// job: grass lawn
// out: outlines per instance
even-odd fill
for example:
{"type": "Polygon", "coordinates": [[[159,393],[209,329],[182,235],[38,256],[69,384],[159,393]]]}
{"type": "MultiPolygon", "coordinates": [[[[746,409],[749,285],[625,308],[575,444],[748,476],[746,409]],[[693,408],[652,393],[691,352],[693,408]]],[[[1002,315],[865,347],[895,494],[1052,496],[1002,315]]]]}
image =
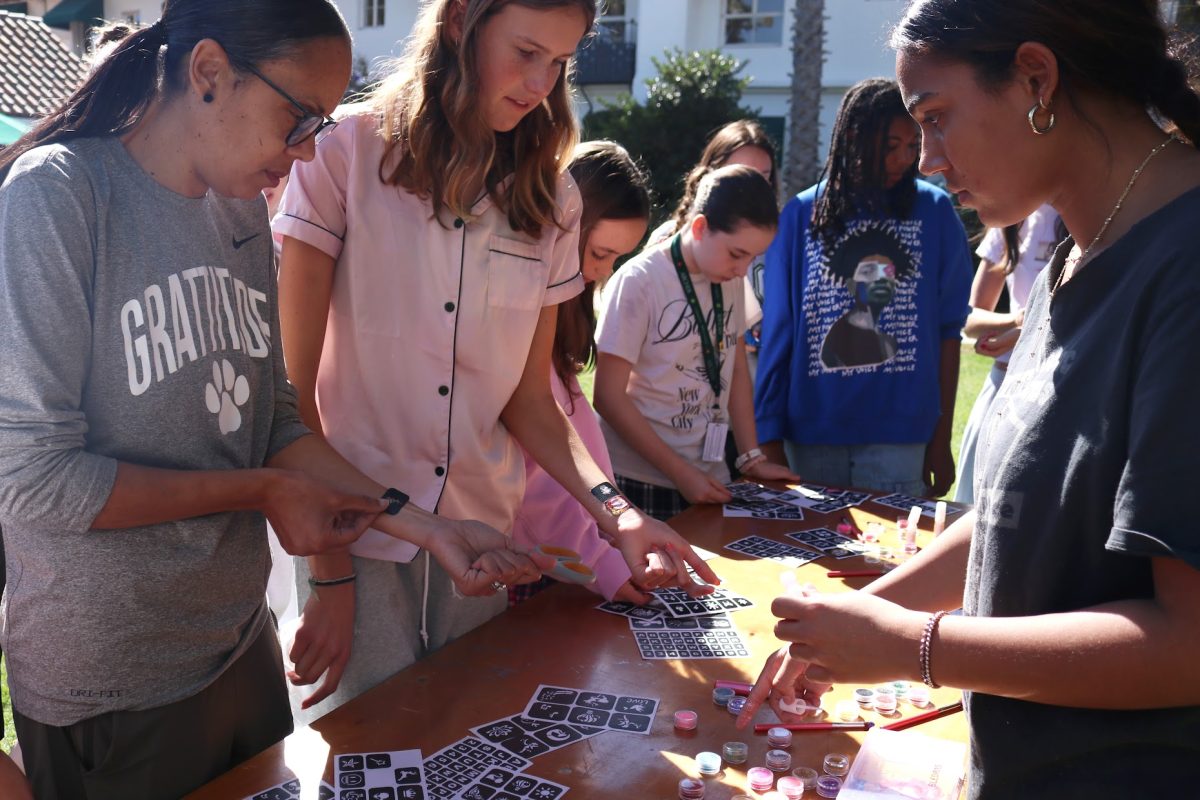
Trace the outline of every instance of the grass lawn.
{"type": "MultiPolygon", "coordinates": [[[[991,366],[990,359],[977,355],[970,346],[963,345],[960,378],[956,402],[952,444],[952,451],[957,459],[962,433],[974,401],[991,366]]],[[[5,726],[6,735],[0,743],[6,753],[10,751],[15,741],[15,730],[12,719],[6,672],[0,664],[0,677],[2,681],[0,688],[3,697],[5,726]]],[[[593,387],[593,374],[590,370],[579,376],[581,387],[590,400],[593,387]]],[[[952,488],[948,496],[954,495],[952,488]]]]}

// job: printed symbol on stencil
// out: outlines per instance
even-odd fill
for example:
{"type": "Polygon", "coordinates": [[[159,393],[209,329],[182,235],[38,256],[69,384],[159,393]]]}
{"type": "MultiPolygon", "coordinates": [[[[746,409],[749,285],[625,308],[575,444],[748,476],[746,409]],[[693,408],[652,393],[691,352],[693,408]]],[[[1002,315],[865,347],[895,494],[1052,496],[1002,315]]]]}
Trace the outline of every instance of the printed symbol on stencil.
{"type": "Polygon", "coordinates": [[[622,697],[618,703],[617,710],[624,712],[628,712],[638,714],[646,714],[651,712],[654,707],[654,703],[650,699],[627,697],[622,697]]]}
{"type": "Polygon", "coordinates": [[[363,773],[359,772],[347,772],[340,775],[339,786],[343,788],[355,788],[365,786],[365,777],[363,773]]]}
{"type": "Polygon", "coordinates": [[[538,694],[537,699],[543,702],[568,703],[572,703],[577,696],[577,692],[566,689],[547,687],[538,694]]]}
{"type": "Polygon", "coordinates": [[[399,768],[395,770],[395,782],[398,784],[405,784],[416,783],[420,781],[420,773],[418,769],[414,768],[399,768]]]}
{"type": "Polygon", "coordinates": [[[612,709],[616,699],[614,696],[605,694],[582,692],[576,702],[580,705],[585,705],[593,708],[608,709],[612,709]]]}
{"type": "Polygon", "coordinates": [[[493,769],[483,776],[480,781],[499,787],[504,785],[512,776],[512,774],[498,769],[493,769]]]}
{"type": "Polygon", "coordinates": [[[397,790],[397,798],[400,800],[424,800],[424,792],[418,787],[402,787],[397,790]]]}
{"type": "Polygon", "coordinates": [[[372,769],[391,768],[391,759],[389,754],[384,753],[382,754],[370,754],[366,756],[366,769],[372,769]]]}
{"type": "Polygon", "coordinates": [[[348,790],[343,790],[340,794],[340,800],[367,800],[365,791],[358,789],[350,789],[348,790]]]}
{"type": "Polygon", "coordinates": [[[525,794],[536,785],[536,781],[528,778],[519,777],[515,777],[505,788],[519,794],[525,794]]]}
{"type": "Polygon", "coordinates": [[[473,786],[462,795],[463,800],[486,800],[493,794],[492,790],[477,786],[473,786]]]}
{"type": "Polygon", "coordinates": [[[501,723],[481,729],[481,734],[487,738],[496,741],[507,738],[517,732],[515,726],[510,723],[501,723]]]}
{"type": "Polygon", "coordinates": [[[602,726],[606,724],[609,716],[608,712],[596,710],[588,708],[576,708],[571,713],[569,717],[571,722],[592,726],[602,726]]]}
{"type": "Polygon", "coordinates": [[[381,787],[370,790],[369,800],[396,800],[396,796],[393,789],[386,787],[381,787]]]}
{"type": "Polygon", "coordinates": [[[544,784],[532,792],[530,796],[539,800],[554,800],[561,795],[561,790],[557,787],[544,784]]]}
{"type": "Polygon", "coordinates": [[[219,429],[222,434],[228,434],[238,430],[242,423],[242,416],[238,408],[246,403],[249,397],[250,389],[246,376],[237,375],[233,366],[227,359],[221,359],[220,363],[213,361],[213,380],[205,386],[205,401],[207,409],[212,413],[218,415],[219,429]]]}

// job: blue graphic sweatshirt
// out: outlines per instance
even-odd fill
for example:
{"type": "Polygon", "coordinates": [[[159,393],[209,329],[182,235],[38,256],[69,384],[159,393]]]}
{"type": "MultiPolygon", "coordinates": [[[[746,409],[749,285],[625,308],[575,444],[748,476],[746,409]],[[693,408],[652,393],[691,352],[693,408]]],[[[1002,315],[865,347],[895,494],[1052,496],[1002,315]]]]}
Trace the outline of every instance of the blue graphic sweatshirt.
{"type": "Polygon", "coordinates": [[[759,441],[789,440],[801,444],[846,445],[929,442],[940,415],[939,374],[941,342],[959,339],[967,314],[972,268],[966,235],[948,193],[918,180],[916,201],[910,219],[856,218],[848,221],[844,232],[828,250],[810,229],[814,201],[825,185],[811,187],[791,200],[782,211],[778,233],[766,255],[762,332],[755,397],[759,441]]]}

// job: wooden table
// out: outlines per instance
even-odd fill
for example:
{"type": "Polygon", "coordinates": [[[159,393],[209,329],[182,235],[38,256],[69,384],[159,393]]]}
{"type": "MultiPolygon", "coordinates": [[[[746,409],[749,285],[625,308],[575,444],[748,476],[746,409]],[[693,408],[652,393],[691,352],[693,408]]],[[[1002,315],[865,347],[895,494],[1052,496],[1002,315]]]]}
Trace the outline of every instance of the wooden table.
{"type": "MultiPolygon", "coordinates": [[[[712,681],[718,679],[754,681],[767,655],[777,647],[769,605],[781,588],[782,565],[721,549],[724,544],[752,533],[786,542],[783,532],[834,524],[845,512],[824,516],[807,512],[802,523],[722,518],[720,506],[693,507],[671,523],[694,544],[722,554],[710,562],[727,586],[758,604],[731,616],[752,651],[752,659],[651,661],[640,658],[627,619],[593,610],[600,598],[580,587],[558,585],[496,618],[189,795],[190,800],[238,800],[295,777],[302,781],[305,798],[316,798],[318,780],[332,778],[332,754],[420,748],[426,756],[468,735],[471,727],[521,712],[540,683],[658,698],[662,702],[649,736],[608,732],[536,758],[528,772],[570,786],[567,800],[675,800],[679,778],[693,773],[693,757],[702,750],[720,753],[724,741],[739,740],[749,743],[749,760],[740,767],[728,767],[717,781],[710,779],[706,800],[722,800],[747,791],[746,768],[764,764],[766,736],[735,730],[732,716],[711,702],[712,681]],[[699,729],[682,734],[673,728],[673,711],[686,708],[699,712],[699,729]]],[[[856,753],[863,733],[796,733],[792,749],[793,765],[819,768],[826,752],[856,753]]],[[[830,592],[863,587],[870,579],[828,579],[826,570],[862,568],[862,557],[835,561],[825,557],[799,568],[798,578],[830,592]]],[[[925,723],[915,730],[927,735],[965,741],[967,728],[962,713],[925,723]]],[[[868,502],[849,513],[861,528],[870,519],[886,522],[890,544],[894,544],[896,511],[868,502]]],[[[822,704],[830,716],[838,700],[852,698],[856,686],[844,685],[833,689],[822,704]]],[[[959,693],[945,689],[932,692],[935,706],[955,701],[959,693]]],[[[863,717],[881,724],[892,721],[870,712],[863,717]]],[[[772,721],[775,715],[764,708],[757,721],[772,721]]],[[[902,717],[918,713],[902,701],[902,717]]],[[[928,538],[929,520],[921,522],[928,538]]]]}

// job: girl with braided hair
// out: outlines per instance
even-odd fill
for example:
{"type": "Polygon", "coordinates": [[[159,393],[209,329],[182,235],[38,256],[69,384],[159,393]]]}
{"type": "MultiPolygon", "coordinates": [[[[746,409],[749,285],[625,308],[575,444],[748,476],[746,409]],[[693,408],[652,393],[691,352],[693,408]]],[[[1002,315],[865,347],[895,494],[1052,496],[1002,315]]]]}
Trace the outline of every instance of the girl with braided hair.
{"type": "Polygon", "coordinates": [[[1071,234],[1035,281],[1009,368],[980,432],[976,458],[976,505],[917,556],[859,592],[776,599],[777,634],[793,644],[772,658],[745,712],[748,718],[773,685],[779,698],[830,680],[860,684],[901,677],[963,689],[971,740],[969,798],[1110,798],[1179,796],[1190,792],[1200,748],[1200,690],[1194,676],[1200,653],[1200,541],[1191,497],[1200,478],[1200,426],[1195,425],[1195,376],[1200,370],[1200,272],[1195,268],[1200,245],[1200,102],[1181,63],[1171,56],[1155,2],[1136,0],[915,0],[892,36],[904,102],[924,131],[921,171],[937,175],[992,228],[1015,223],[1049,201],[1071,234]]]}
{"type": "Polygon", "coordinates": [[[916,495],[946,493],[955,476],[950,441],[958,368],[960,331],[966,316],[971,264],[963,228],[946,193],[915,178],[919,131],[905,112],[895,82],[871,78],[851,87],[840,106],[822,181],[793,198],[782,211],[779,233],[767,252],[762,331],[755,401],[757,421],[765,451],[808,479],[839,486],[851,486],[916,495]]]}

